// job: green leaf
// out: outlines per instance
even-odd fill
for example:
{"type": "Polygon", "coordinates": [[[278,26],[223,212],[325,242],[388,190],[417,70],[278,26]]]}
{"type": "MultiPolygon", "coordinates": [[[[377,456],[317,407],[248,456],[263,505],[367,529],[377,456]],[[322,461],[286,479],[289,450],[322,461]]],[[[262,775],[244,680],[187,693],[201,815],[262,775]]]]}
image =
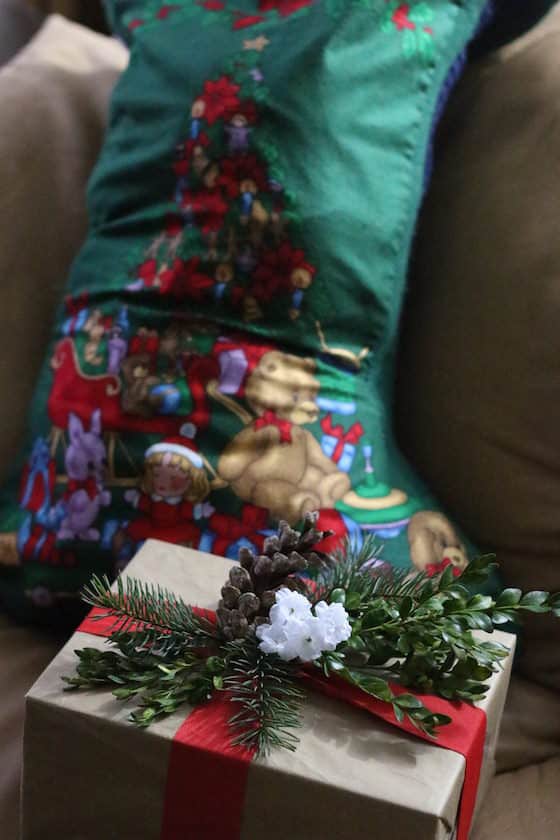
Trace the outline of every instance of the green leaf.
{"type": "Polygon", "coordinates": [[[417,615],[421,615],[429,613],[441,614],[444,610],[444,606],[441,599],[437,596],[433,596],[421,604],[417,611],[417,615]]]}
{"type": "Polygon", "coordinates": [[[224,683],[223,678],[221,675],[214,675],[212,679],[212,681],[213,685],[216,690],[222,690],[223,688],[224,683]]]}
{"type": "Polygon", "coordinates": [[[335,588],[330,594],[329,599],[330,603],[339,603],[344,605],[346,600],[346,593],[344,589],[340,588],[335,588]]]}
{"type": "Polygon", "coordinates": [[[487,580],[491,572],[497,566],[494,555],[485,555],[472,559],[461,575],[461,580],[463,584],[479,583],[487,580]]]}
{"type": "Polygon", "coordinates": [[[522,594],[522,590],[515,588],[507,588],[498,597],[496,601],[496,607],[511,607],[519,604],[522,594]]]}
{"type": "Polygon", "coordinates": [[[525,610],[536,613],[544,613],[549,611],[548,601],[549,597],[549,593],[544,591],[531,591],[522,596],[520,602],[520,606],[525,610]]]}
{"type": "Polygon", "coordinates": [[[386,621],[390,620],[391,616],[388,606],[385,602],[381,601],[380,603],[376,603],[376,606],[368,611],[363,617],[362,622],[362,626],[364,630],[369,630],[383,625],[386,621]]]}
{"type": "Polygon", "coordinates": [[[450,563],[445,569],[440,579],[439,586],[440,591],[446,590],[454,584],[455,578],[454,572],[456,568],[450,563]]]}
{"type": "Polygon", "coordinates": [[[411,694],[404,694],[396,696],[394,702],[402,709],[410,710],[411,709],[422,709],[423,705],[422,701],[417,697],[411,694]]]}
{"type": "Polygon", "coordinates": [[[399,613],[401,618],[403,619],[407,618],[410,614],[414,606],[413,599],[409,596],[405,596],[402,601],[399,608],[399,613]]]}
{"type": "Polygon", "coordinates": [[[113,690],[112,694],[119,700],[127,700],[131,697],[135,695],[138,689],[132,688],[118,688],[113,690]]]}
{"type": "Polygon", "coordinates": [[[346,643],[344,646],[354,651],[363,651],[367,649],[367,645],[363,638],[358,635],[353,635],[346,643]]]}
{"type": "Polygon", "coordinates": [[[492,598],[488,595],[476,594],[468,601],[467,605],[467,609],[472,610],[487,610],[494,606],[494,602],[492,598]]]}
{"type": "Polygon", "coordinates": [[[474,629],[479,629],[488,632],[492,632],[493,628],[493,624],[491,618],[484,613],[479,612],[469,613],[467,617],[469,626],[474,629]]]}
{"type": "Polygon", "coordinates": [[[367,693],[377,698],[386,702],[391,702],[393,698],[393,695],[386,680],[379,678],[370,676],[360,680],[359,687],[367,693]]]}
{"type": "Polygon", "coordinates": [[[361,599],[359,593],[355,592],[347,592],[345,599],[345,607],[348,612],[359,609],[361,603],[361,599]]]}
{"type": "Polygon", "coordinates": [[[403,722],[405,717],[405,715],[401,708],[394,702],[393,703],[393,710],[396,718],[398,722],[403,722]]]}
{"type": "Polygon", "coordinates": [[[494,625],[501,625],[509,622],[512,620],[512,616],[502,611],[494,610],[491,614],[491,619],[494,625]]]}
{"type": "Polygon", "coordinates": [[[413,649],[409,640],[407,636],[403,635],[398,638],[397,644],[397,648],[398,652],[406,656],[409,652],[413,649]]]}
{"type": "Polygon", "coordinates": [[[206,670],[211,674],[218,674],[222,673],[225,667],[225,660],[217,656],[210,656],[206,661],[206,670]]]}

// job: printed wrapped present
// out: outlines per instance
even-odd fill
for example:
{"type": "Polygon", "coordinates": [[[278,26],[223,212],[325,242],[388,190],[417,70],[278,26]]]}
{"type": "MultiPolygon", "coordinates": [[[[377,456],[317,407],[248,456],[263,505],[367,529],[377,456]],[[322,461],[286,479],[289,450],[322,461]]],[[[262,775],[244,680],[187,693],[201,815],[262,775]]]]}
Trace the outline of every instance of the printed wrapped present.
{"type": "Polygon", "coordinates": [[[203,535],[200,545],[201,549],[231,559],[236,559],[241,548],[245,547],[256,551],[261,550],[266,536],[272,533],[268,527],[268,515],[266,510],[253,505],[247,504],[243,507],[240,518],[224,514],[214,513],[210,516],[208,524],[209,528],[203,535]]]}
{"type": "MultiPolygon", "coordinates": [[[[23,840],[45,840],[71,828],[71,836],[85,840],[101,837],[119,840],[177,840],[188,837],[194,840],[286,840],[346,840],[376,836],[406,840],[445,840],[453,836],[460,802],[466,798],[465,757],[454,749],[442,749],[443,736],[432,744],[403,732],[359,708],[310,689],[296,751],[276,750],[269,757],[250,761],[245,751],[232,747],[226,720],[230,713],[227,701],[219,698],[194,708],[186,706],[143,731],[127,722],[129,709],[105,690],[65,693],[62,678],[75,671],[75,650],[86,646],[103,649],[104,638],[79,631],[73,636],[27,696],[23,790],[23,840]]],[[[232,565],[225,559],[156,541],[147,542],[124,574],[148,582],[156,582],[180,595],[187,603],[215,610],[219,590],[232,565]]],[[[463,719],[462,737],[469,741],[474,724],[485,739],[478,795],[479,804],[493,770],[497,735],[508,683],[514,639],[498,632],[494,635],[512,650],[501,671],[493,677],[487,699],[463,719]]],[[[92,632],[105,634],[102,620],[92,632]]]]}

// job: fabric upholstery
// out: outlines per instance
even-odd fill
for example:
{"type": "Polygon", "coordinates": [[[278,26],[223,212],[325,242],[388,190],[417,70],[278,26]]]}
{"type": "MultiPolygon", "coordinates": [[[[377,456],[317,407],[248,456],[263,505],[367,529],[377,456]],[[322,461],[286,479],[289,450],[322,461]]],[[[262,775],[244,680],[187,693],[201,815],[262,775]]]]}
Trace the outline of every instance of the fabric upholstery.
{"type": "Polygon", "coordinates": [[[550,840],[558,836],[559,805],[558,800],[558,792],[560,785],[560,757],[545,762],[526,767],[517,771],[496,776],[492,782],[472,832],[471,840],[532,840],[550,840]]]}
{"type": "Polygon", "coordinates": [[[18,826],[19,793],[24,712],[24,695],[57,652],[62,642],[59,638],[12,624],[5,617],[0,615],[0,733],[0,835],[3,840],[17,840],[19,835],[18,826]]]}
{"type": "MultiPolygon", "coordinates": [[[[480,545],[496,553],[507,584],[526,589],[560,590],[560,241],[557,228],[560,215],[560,148],[557,138],[560,115],[560,4],[531,32],[472,68],[457,89],[444,127],[434,179],[418,232],[416,261],[404,332],[399,390],[401,434],[406,449],[425,477],[480,545]]],[[[532,615],[526,622],[518,663],[522,673],[546,686],[560,688],[560,623],[552,618],[532,615]]]]}
{"type": "Polygon", "coordinates": [[[0,0],[0,66],[10,60],[32,37],[41,25],[43,18],[42,13],[19,0],[0,0]]]}
{"type": "Polygon", "coordinates": [[[93,33],[58,16],[49,18],[34,39],[15,59],[0,70],[0,99],[2,111],[2,129],[0,133],[0,274],[3,299],[0,314],[2,349],[0,360],[0,428],[0,482],[4,479],[21,438],[33,385],[44,353],[55,308],[61,293],[69,266],[86,232],[85,184],[99,151],[107,116],[108,97],[117,78],[127,62],[127,51],[116,41],[93,33]]]}

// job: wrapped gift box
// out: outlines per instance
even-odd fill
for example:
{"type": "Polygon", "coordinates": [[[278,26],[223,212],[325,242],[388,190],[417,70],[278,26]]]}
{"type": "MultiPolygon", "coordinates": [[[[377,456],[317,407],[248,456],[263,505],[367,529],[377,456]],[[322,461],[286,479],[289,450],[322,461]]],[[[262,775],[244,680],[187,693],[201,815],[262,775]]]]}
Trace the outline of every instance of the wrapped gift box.
{"type": "MultiPolygon", "coordinates": [[[[360,710],[311,692],[305,705],[303,727],[299,732],[300,742],[295,753],[279,750],[250,764],[242,809],[240,840],[357,840],[372,837],[400,840],[442,840],[453,836],[465,769],[464,756],[405,734],[360,710]]],[[[85,647],[104,647],[104,639],[77,631],[29,692],[26,713],[23,788],[23,840],[44,840],[64,835],[74,840],[160,840],[172,739],[192,710],[188,706],[142,731],[126,721],[131,707],[114,699],[108,690],[65,692],[62,677],[74,674],[77,661],[74,650],[85,647]]],[[[124,574],[159,584],[179,594],[189,604],[215,609],[221,588],[229,572],[230,560],[149,540],[128,567],[124,574]]],[[[493,678],[489,695],[482,705],[487,715],[487,734],[478,805],[494,771],[494,752],[510,674],[514,637],[497,631],[492,637],[511,648],[502,670],[493,678]]],[[[207,802],[188,802],[189,778],[174,780],[185,788],[185,807],[201,809],[200,829],[187,840],[233,840],[233,835],[220,827],[222,800],[236,795],[229,782],[210,772],[207,802]]],[[[199,757],[206,773],[212,766],[211,748],[199,757]]],[[[185,835],[167,831],[165,840],[186,840],[185,835]]]]}

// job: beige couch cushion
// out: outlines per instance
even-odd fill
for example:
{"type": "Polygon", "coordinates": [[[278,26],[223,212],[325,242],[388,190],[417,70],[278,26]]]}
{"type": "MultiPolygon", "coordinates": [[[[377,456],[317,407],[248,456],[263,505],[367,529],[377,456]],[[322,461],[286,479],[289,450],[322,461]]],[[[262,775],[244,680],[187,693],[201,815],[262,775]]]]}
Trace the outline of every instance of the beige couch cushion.
{"type": "Polygon", "coordinates": [[[560,757],[543,763],[524,768],[518,771],[498,776],[493,780],[476,822],[470,840],[552,840],[559,836],[559,813],[558,792],[560,788],[560,757]]]}
{"type": "Polygon", "coordinates": [[[0,822],[0,837],[4,840],[17,840],[19,835],[18,826],[19,795],[24,709],[24,695],[57,652],[62,641],[35,630],[13,626],[4,616],[0,615],[0,822]]]}
{"type": "MultiPolygon", "coordinates": [[[[531,33],[471,69],[459,87],[447,118],[442,150],[420,228],[401,368],[400,397],[401,435],[406,449],[440,497],[479,545],[497,552],[508,585],[560,591],[560,61],[560,4],[531,33]]],[[[560,689],[560,622],[538,616],[529,619],[519,662],[524,675],[560,689]]]]}
{"type": "Polygon", "coordinates": [[[0,275],[2,286],[0,376],[0,481],[4,478],[23,429],[27,406],[45,349],[56,304],[60,298],[70,263],[84,237],[86,228],[85,185],[100,148],[106,120],[108,99],[115,81],[127,62],[127,51],[116,41],[97,34],[57,16],[51,16],[26,48],[11,62],[0,70],[1,131],[0,136],[0,275]]]}

